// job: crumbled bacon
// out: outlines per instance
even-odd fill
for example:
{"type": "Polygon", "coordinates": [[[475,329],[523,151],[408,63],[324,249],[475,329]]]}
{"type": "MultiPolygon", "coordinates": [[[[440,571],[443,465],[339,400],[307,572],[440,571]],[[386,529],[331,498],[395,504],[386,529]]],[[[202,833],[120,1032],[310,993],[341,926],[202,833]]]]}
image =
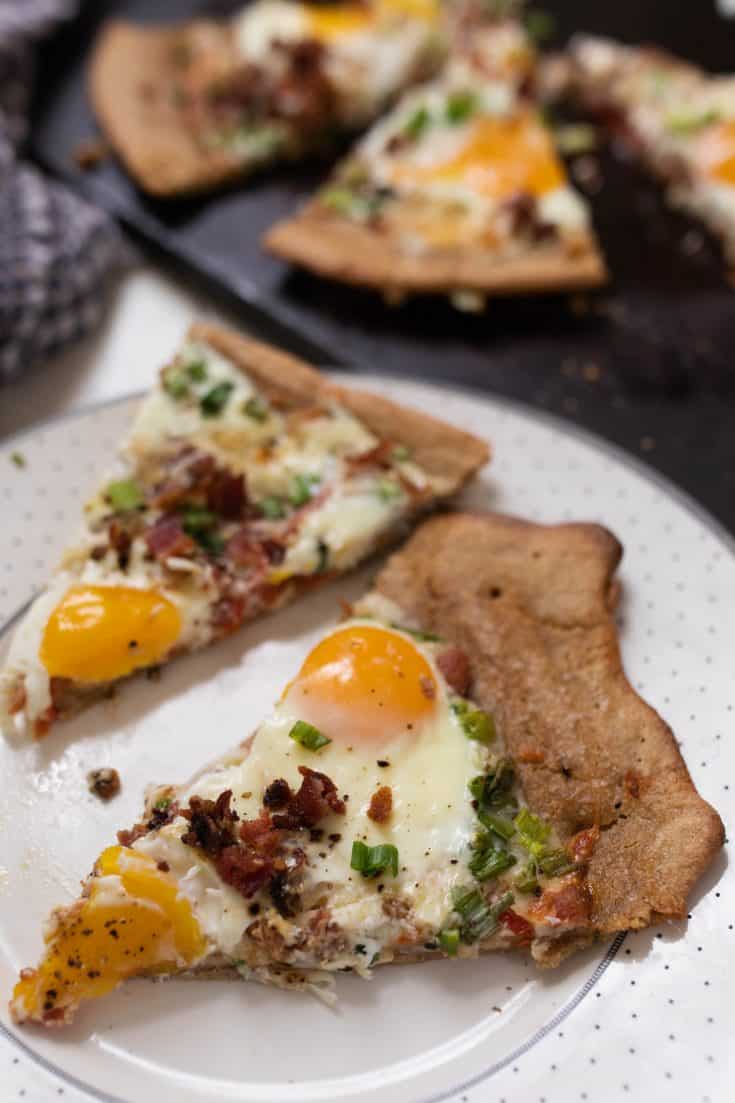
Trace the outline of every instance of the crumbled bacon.
{"type": "Polygon", "coordinates": [[[108,533],[109,545],[115,551],[120,569],[125,570],[128,566],[132,541],[132,536],[129,530],[117,521],[112,521],[109,526],[108,533]]]}
{"type": "Polygon", "coordinates": [[[211,623],[220,635],[226,635],[236,630],[243,622],[245,615],[246,602],[244,597],[239,597],[232,595],[226,595],[216,602],[211,611],[211,623]]]}
{"type": "Polygon", "coordinates": [[[176,801],[172,801],[163,807],[155,805],[147,822],[140,822],[134,825],[132,829],[126,829],[118,831],[117,838],[120,845],[128,847],[133,845],[136,840],[161,827],[175,818],[178,813],[178,805],[176,801]]]}
{"type": "Polygon", "coordinates": [[[534,937],[534,927],[529,921],[517,913],[510,907],[499,916],[500,921],[511,931],[520,945],[525,945],[530,943],[534,937]]]}
{"type": "Polygon", "coordinates": [[[591,827],[580,831],[573,836],[567,844],[567,848],[568,852],[575,862],[584,862],[589,861],[599,840],[601,832],[598,824],[591,827]]]}
{"type": "Polygon", "coordinates": [[[449,686],[458,694],[463,697],[468,694],[471,686],[472,674],[468,656],[460,647],[450,646],[437,655],[437,665],[449,686]]]}
{"type": "Polygon", "coordinates": [[[224,849],[237,840],[237,830],[235,826],[239,819],[238,815],[230,806],[232,790],[224,790],[215,801],[194,796],[190,800],[188,809],[182,810],[182,815],[189,821],[190,827],[182,837],[182,841],[188,845],[200,847],[209,857],[217,857],[224,849]]]}
{"type": "Polygon", "coordinates": [[[196,546],[194,540],[183,530],[181,518],[173,515],[163,515],[145,532],[145,540],[151,554],[158,560],[164,560],[172,556],[181,557],[186,557],[192,554],[196,546]]]}
{"type": "Polygon", "coordinates": [[[225,559],[239,568],[265,571],[267,569],[269,561],[263,546],[254,536],[252,532],[245,527],[238,530],[228,539],[225,550],[225,559]]]}
{"type": "Polygon", "coordinates": [[[285,545],[274,539],[264,539],[261,543],[262,548],[270,564],[277,566],[281,564],[285,557],[287,549],[285,545]]]}
{"type": "Polygon", "coordinates": [[[392,791],[389,786],[382,786],[372,795],[367,815],[374,822],[382,824],[387,822],[391,815],[393,806],[392,791]]]}
{"type": "Polygon", "coordinates": [[[210,510],[227,520],[238,520],[242,515],[246,502],[245,480],[242,474],[236,475],[226,470],[217,469],[214,473],[206,492],[207,505],[210,510]]]}
{"type": "Polygon", "coordinates": [[[366,468],[375,467],[388,468],[392,466],[392,461],[395,445],[390,441],[382,440],[378,444],[367,450],[354,456],[347,457],[346,463],[349,471],[354,472],[366,468]]]}
{"type": "Polygon", "coordinates": [[[270,783],[264,792],[263,799],[264,806],[269,809],[277,809],[285,807],[292,795],[291,787],[285,779],[279,778],[270,783]]]}
{"type": "Polygon", "coordinates": [[[178,504],[196,492],[200,491],[205,494],[216,469],[215,458],[209,454],[197,452],[192,446],[187,446],[182,449],[170,460],[165,479],[155,487],[149,500],[153,507],[166,510],[178,504]]]}
{"type": "Polygon", "coordinates": [[[552,235],[556,232],[552,224],[541,221],[537,200],[535,196],[529,192],[519,191],[503,203],[503,211],[507,217],[509,231],[513,237],[527,237],[534,241],[539,241],[552,235]]]}
{"type": "Polygon", "coordinates": [[[558,886],[547,888],[539,899],[529,910],[533,918],[539,922],[557,926],[561,924],[572,926],[580,926],[589,923],[591,903],[589,891],[585,883],[577,873],[564,878],[558,886]]]}
{"type": "Polygon", "coordinates": [[[298,766],[299,771],[303,779],[299,790],[295,793],[291,793],[284,811],[273,816],[274,826],[287,829],[312,828],[325,816],[332,812],[343,815],[346,810],[345,802],[338,796],[336,786],[328,776],[304,766],[298,766]]]}
{"type": "Polygon", "coordinates": [[[272,101],[274,114],[298,126],[300,130],[322,130],[334,114],[336,99],[335,89],[325,70],[326,51],[324,45],[315,38],[292,42],[277,40],[274,44],[286,57],[288,65],[286,71],[274,87],[272,101]]]}

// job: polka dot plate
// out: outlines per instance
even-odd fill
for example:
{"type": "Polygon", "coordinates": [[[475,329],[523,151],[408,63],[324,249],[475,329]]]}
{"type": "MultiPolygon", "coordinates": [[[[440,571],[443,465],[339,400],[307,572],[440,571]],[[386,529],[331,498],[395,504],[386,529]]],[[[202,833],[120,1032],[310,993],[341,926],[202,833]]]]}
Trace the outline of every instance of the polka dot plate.
{"type": "MultiPolygon", "coordinates": [[[[477,962],[441,962],[378,972],[370,984],[348,976],[339,979],[339,1006],[332,1010],[308,997],[223,981],[135,982],[81,1012],[76,1025],[62,1033],[12,1027],[4,1006],[18,968],[39,957],[42,920],[53,905],[70,901],[97,853],[120,827],[135,822],[146,783],[183,780],[200,764],[239,741],[273,700],[315,637],[334,617],[337,596],[356,597],[370,579],[365,570],[196,657],[174,663],[158,682],[141,680],[35,745],[0,745],[0,1068],[4,1099],[152,1101],[259,1103],[440,1103],[562,1103],[646,1099],[715,1103],[727,1099],[735,1074],[728,999],[735,937],[735,887],[724,850],[693,894],[689,919],[602,943],[550,972],[539,973],[522,955],[491,955],[477,962]],[[123,792],[106,806],[88,795],[86,771],[106,764],[119,769],[123,792]]],[[[672,725],[699,789],[728,821],[733,811],[735,691],[735,559],[732,540],[691,502],[634,461],[598,441],[521,408],[465,392],[371,376],[365,385],[486,436],[494,443],[495,461],[466,494],[467,505],[498,509],[541,521],[596,520],[613,529],[625,546],[619,619],[625,664],[635,685],[672,725]]],[[[137,400],[128,399],[52,422],[0,448],[0,497],[4,519],[0,590],[1,649],[6,645],[14,619],[40,584],[74,528],[76,513],[129,421],[137,400]]]]}

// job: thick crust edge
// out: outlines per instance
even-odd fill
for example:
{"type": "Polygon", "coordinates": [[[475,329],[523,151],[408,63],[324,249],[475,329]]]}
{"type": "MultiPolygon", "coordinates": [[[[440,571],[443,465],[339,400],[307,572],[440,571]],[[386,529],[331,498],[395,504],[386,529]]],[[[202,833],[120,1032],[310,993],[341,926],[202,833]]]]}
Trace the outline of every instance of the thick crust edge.
{"type": "Polygon", "coordinates": [[[485,249],[471,248],[412,256],[397,247],[390,237],[358,223],[328,212],[317,202],[312,202],[294,217],[277,222],[264,236],[263,245],[270,253],[324,276],[350,284],[375,288],[384,292],[449,292],[469,290],[500,295],[573,289],[598,286],[606,282],[608,272],[592,235],[583,238],[576,253],[569,253],[560,246],[530,247],[526,255],[509,258],[495,257],[485,249]]]}

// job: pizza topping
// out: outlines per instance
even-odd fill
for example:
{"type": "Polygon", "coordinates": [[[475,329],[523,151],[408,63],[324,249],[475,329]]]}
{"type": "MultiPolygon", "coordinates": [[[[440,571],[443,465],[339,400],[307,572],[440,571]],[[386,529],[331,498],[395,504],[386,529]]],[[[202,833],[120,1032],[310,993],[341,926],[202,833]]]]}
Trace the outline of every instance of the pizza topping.
{"type": "Polygon", "coordinates": [[[163,515],[145,532],[145,540],[152,557],[164,561],[170,557],[188,557],[195,549],[195,541],[184,531],[182,517],[172,515],[163,515]]]}
{"type": "Polygon", "coordinates": [[[526,945],[533,941],[534,935],[534,927],[529,921],[509,907],[499,915],[500,922],[510,930],[519,944],[526,945]]]}
{"type": "Polygon", "coordinates": [[[289,733],[289,737],[307,749],[315,751],[331,743],[331,739],[324,735],[316,728],[312,725],[304,721],[299,720],[294,724],[289,733]]]}
{"type": "Polygon", "coordinates": [[[106,767],[90,771],[87,776],[87,782],[90,792],[106,802],[119,793],[121,786],[120,778],[118,772],[112,768],[106,767]]]}
{"type": "Polygon", "coordinates": [[[495,737],[495,727],[493,719],[489,714],[474,707],[467,701],[462,698],[455,698],[452,702],[452,710],[457,717],[463,730],[468,738],[486,744],[492,742],[495,737]]]}
{"type": "Polygon", "coordinates": [[[137,509],[144,504],[144,496],[137,482],[132,479],[113,481],[106,487],[105,497],[116,512],[124,512],[137,509]]]}
{"type": "Polygon", "coordinates": [[[436,659],[437,665],[445,680],[451,689],[461,697],[465,697],[471,688],[472,674],[469,661],[466,653],[460,647],[452,646],[440,652],[436,659]]]}
{"type": "Polygon", "coordinates": [[[371,798],[370,804],[367,813],[368,817],[375,822],[381,824],[388,822],[392,813],[393,803],[392,789],[388,786],[381,786],[376,791],[371,798]]]}
{"type": "Polygon", "coordinates": [[[346,803],[339,797],[336,787],[331,779],[324,774],[299,765],[298,770],[303,779],[299,790],[288,798],[285,812],[274,815],[273,820],[275,826],[290,829],[308,828],[316,826],[319,821],[330,813],[343,814],[346,810],[346,803]]]}
{"type": "Polygon", "coordinates": [[[366,878],[373,878],[384,872],[388,872],[394,877],[398,877],[398,864],[399,860],[397,848],[391,844],[382,844],[370,847],[361,840],[354,840],[352,847],[350,867],[363,875],[366,878]]]}
{"type": "Polygon", "coordinates": [[[463,942],[470,944],[486,939],[498,929],[499,917],[513,902],[513,892],[507,892],[490,905],[478,889],[463,887],[457,889],[453,894],[453,910],[460,920],[460,937],[463,942]]]}
{"type": "Polygon", "coordinates": [[[200,400],[200,408],[204,417],[216,417],[222,412],[226,405],[234,388],[234,384],[229,380],[223,380],[214,386],[203,395],[200,400]]]}

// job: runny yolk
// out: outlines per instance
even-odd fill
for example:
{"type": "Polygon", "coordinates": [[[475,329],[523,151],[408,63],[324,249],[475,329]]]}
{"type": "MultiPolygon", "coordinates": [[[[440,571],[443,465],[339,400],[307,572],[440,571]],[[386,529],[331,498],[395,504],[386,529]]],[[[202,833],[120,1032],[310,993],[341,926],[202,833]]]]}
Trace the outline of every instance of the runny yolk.
{"type": "Polygon", "coordinates": [[[717,181],[735,187],[735,120],[730,120],[715,126],[709,127],[700,140],[700,148],[699,155],[706,175],[717,181]]]}
{"type": "Polygon", "coordinates": [[[175,605],[159,593],[123,586],[96,586],[79,584],[71,587],[52,613],[46,625],[39,652],[41,660],[49,675],[69,678],[82,683],[100,683],[126,676],[138,668],[151,665],[163,659],[181,633],[181,617],[175,605]]]}
{"type": "Polygon", "coordinates": [[[378,743],[412,732],[417,733],[420,725],[432,715],[437,705],[438,686],[430,664],[410,640],[395,632],[373,625],[353,625],[334,632],[319,643],[307,657],[298,675],[286,691],[289,706],[302,719],[312,724],[330,738],[348,745],[360,741],[378,743]]]}
{"type": "Polygon", "coordinates": [[[523,113],[509,118],[482,117],[470,125],[467,141],[459,150],[443,160],[399,159],[393,167],[393,181],[398,185],[419,186],[427,182],[460,184],[478,193],[494,199],[502,199],[519,192],[542,195],[565,184],[565,173],[546,130],[531,114],[523,113]]]}
{"type": "Polygon", "coordinates": [[[438,7],[437,0],[375,0],[373,4],[357,2],[308,4],[304,7],[310,33],[321,41],[336,39],[354,34],[376,25],[389,17],[402,17],[430,22],[438,17],[438,7]]]}
{"type": "Polygon", "coordinates": [[[95,869],[100,877],[116,877],[118,900],[110,899],[105,885],[95,878],[89,896],[60,917],[48,936],[46,955],[37,969],[23,971],[14,989],[12,1007],[16,1019],[61,1020],[78,1006],[81,1001],[104,995],[124,980],[135,975],[169,972],[190,965],[205,953],[206,943],[188,901],[179,895],[175,883],[162,874],[151,859],[129,848],[114,845],[102,853],[95,869]]]}

